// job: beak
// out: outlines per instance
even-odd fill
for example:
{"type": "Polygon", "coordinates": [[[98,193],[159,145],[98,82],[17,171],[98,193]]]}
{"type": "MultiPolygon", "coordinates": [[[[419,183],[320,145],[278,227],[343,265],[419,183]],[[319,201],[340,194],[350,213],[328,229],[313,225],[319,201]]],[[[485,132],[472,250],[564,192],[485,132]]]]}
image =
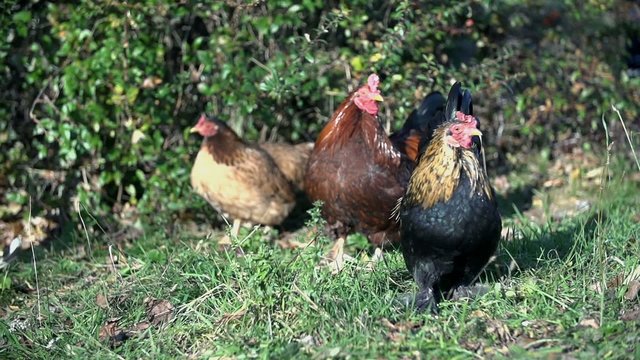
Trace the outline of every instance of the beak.
{"type": "Polygon", "coordinates": [[[382,96],[380,94],[376,94],[373,98],[373,100],[380,102],[383,102],[384,101],[382,96]]]}
{"type": "Polygon", "coordinates": [[[189,133],[194,133],[198,132],[198,130],[197,126],[195,126],[189,130],[189,133]]]}
{"type": "Polygon", "coordinates": [[[482,133],[479,129],[475,128],[472,128],[466,133],[470,136],[475,136],[482,137],[482,133]]]}

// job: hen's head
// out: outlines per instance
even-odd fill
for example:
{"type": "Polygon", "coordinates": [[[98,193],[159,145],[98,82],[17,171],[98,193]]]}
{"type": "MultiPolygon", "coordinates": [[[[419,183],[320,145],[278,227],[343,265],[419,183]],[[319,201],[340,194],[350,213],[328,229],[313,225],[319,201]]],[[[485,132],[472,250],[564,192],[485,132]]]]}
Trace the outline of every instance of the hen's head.
{"type": "Polygon", "coordinates": [[[199,119],[197,123],[194,127],[189,130],[192,133],[198,132],[197,133],[204,137],[210,137],[214,136],[219,133],[224,124],[217,119],[208,117],[204,114],[202,114],[199,119]]]}
{"type": "Polygon", "coordinates": [[[383,101],[383,99],[378,88],[379,83],[380,83],[378,75],[374,74],[371,74],[368,79],[367,84],[358,89],[354,95],[353,100],[356,105],[359,109],[368,113],[374,116],[376,116],[378,112],[378,106],[377,102],[383,101]]]}
{"type": "Polygon", "coordinates": [[[472,115],[465,115],[459,112],[463,117],[461,118],[457,116],[456,120],[445,124],[444,129],[445,133],[444,138],[445,142],[450,146],[456,148],[470,149],[473,145],[473,136],[482,136],[481,132],[477,127],[477,121],[472,115]]]}

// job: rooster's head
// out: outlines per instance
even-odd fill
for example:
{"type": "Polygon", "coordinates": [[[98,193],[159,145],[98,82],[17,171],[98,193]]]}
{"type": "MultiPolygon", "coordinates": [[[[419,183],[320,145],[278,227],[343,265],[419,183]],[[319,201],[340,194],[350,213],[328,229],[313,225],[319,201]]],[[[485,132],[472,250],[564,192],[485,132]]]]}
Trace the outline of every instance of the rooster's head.
{"type": "Polygon", "coordinates": [[[378,106],[377,102],[383,101],[383,99],[378,88],[379,83],[380,83],[378,75],[374,74],[371,74],[368,79],[367,84],[358,89],[354,95],[353,100],[356,105],[359,109],[368,113],[374,116],[376,116],[378,112],[378,106]]]}
{"type": "Polygon", "coordinates": [[[473,145],[473,136],[482,136],[481,132],[477,127],[477,121],[473,116],[464,114],[458,111],[456,121],[450,122],[446,124],[445,135],[445,140],[448,145],[455,148],[470,149],[473,145]]]}

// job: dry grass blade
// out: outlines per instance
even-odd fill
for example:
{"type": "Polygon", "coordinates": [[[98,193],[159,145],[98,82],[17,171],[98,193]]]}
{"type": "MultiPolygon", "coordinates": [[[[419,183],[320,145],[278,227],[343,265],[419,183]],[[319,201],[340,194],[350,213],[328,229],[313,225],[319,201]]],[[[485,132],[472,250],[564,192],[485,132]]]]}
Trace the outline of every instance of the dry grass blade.
{"type": "Polygon", "coordinates": [[[630,136],[625,124],[624,120],[623,120],[619,110],[613,105],[612,104],[612,108],[615,113],[616,113],[625,133],[628,142],[630,147],[638,169],[639,172],[640,170],[640,160],[639,160],[634,147],[630,136]]]}

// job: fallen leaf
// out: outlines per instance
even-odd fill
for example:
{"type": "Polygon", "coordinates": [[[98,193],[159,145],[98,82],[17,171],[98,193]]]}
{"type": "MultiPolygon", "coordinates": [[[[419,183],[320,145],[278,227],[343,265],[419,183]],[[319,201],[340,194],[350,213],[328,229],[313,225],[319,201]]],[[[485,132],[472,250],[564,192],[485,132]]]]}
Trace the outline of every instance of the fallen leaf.
{"type": "Polygon", "coordinates": [[[142,321],[129,328],[128,331],[129,332],[133,334],[141,332],[147,329],[151,326],[148,321],[142,321]]]}
{"type": "Polygon", "coordinates": [[[563,185],[564,185],[564,180],[560,178],[555,178],[557,179],[550,179],[546,181],[543,183],[543,187],[548,188],[555,187],[559,187],[563,185]]]}
{"type": "Polygon", "coordinates": [[[608,289],[611,289],[616,288],[624,284],[624,274],[619,274],[608,280],[606,285],[608,289]]]}
{"type": "Polygon", "coordinates": [[[636,321],[640,320],[640,306],[637,306],[630,310],[624,310],[621,314],[620,318],[624,321],[636,321]]]}
{"type": "Polygon", "coordinates": [[[151,324],[154,325],[161,325],[167,323],[173,319],[174,311],[174,306],[170,302],[166,300],[161,300],[148,298],[144,300],[147,307],[147,315],[151,324]]]}
{"type": "Polygon", "coordinates": [[[597,321],[598,320],[596,320],[592,318],[586,318],[582,320],[581,320],[579,324],[580,326],[585,327],[590,327],[596,329],[597,329],[600,327],[597,321]]]}
{"type": "Polygon", "coordinates": [[[241,318],[245,315],[247,311],[246,308],[242,308],[232,313],[223,314],[221,318],[221,319],[217,322],[225,325],[232,321],[237,320],[241,318]]]}
{"type": "Polygon", "coordinates": [[[102,294],[98,294],[96,297],[96,303],[100,308],[105,309],[109,308],[109,304],[106,296],[102,294]]]}
{"type": "Polygon", "coordinates": [[[625,300],[632,300],[636,298],[637,297],[640,290],[640,281],[636,280],[631,280],[628,285],[628,289],[624,296],[625,300]]]}
{"type": "Polygon", "coordinates": [[[104,341],[105,340],[112,337],[116,334],[118,322],[120,319],[120,317],[116,318],[112,318],[107,320],[105,324],[100,328],[99,333],[99,339],[104,341]]]}
{"type": "Polygon", "coordinates": [[[102,341],[108,341],[110,346],[113,348],[120,346],[123,342],[130,338],[130,334],[125,330],[118,328],[118,322],[120,319],[120,317],[116,318],[112,318],[107,320],[105,324],[100,328],[99,333],[99,339],[102,341]]]}

